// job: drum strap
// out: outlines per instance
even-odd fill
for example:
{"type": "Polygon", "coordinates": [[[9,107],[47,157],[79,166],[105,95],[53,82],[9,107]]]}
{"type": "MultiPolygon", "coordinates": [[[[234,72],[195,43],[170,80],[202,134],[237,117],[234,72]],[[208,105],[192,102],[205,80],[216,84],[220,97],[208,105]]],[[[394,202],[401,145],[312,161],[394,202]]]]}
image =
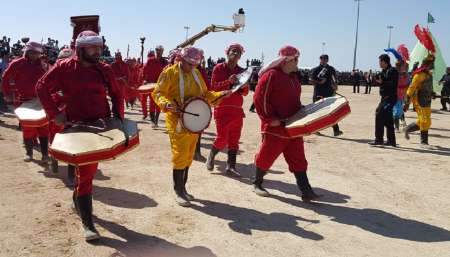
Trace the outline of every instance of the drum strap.
{"type": "MultiPolygon", "coordinates": [[[[181,67],[181,63],[178,65],[179,69],[179,84],[180,96],[181,104],[185,103],[184,102],[185,90],[185,85],[181,67]]],[[[203,89],[201,86],[200,81],[196,73],[195,74],[195,70],[192,70],[191,72],[196,83],[200,88],[202,96],[204,94],[203,89]]],[[[178,118],[176,129],[176,130],[179,134],[181,131],[181,127],[180,118],[178,118]]]]}
{"type": "MultiPolygon", "coordinates": [[[[185,103],[184,102],[185,85],[181,68],[181,67],[179,63],[179,84],[180,96],[181,104],[185,103]]],[[[200,81],[196,73],[195,74],[195,70],[192,70],[192,74],[194,79],[196,83],[200,88],[202,95],[204,94],[203,89],[201,86],[200,81]]]]}

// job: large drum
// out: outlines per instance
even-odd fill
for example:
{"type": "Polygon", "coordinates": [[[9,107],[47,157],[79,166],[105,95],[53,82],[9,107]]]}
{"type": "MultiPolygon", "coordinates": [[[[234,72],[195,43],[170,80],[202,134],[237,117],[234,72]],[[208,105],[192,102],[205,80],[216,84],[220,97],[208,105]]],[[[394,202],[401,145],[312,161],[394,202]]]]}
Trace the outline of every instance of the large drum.
{"type": "Polygon", "coordinates": [[[45,112],[38,98],[23,103],[18,107],[14,111],[20,122],[21,126],[26,127],[41,127],[47,125],[49,122],[45,112]]]}
{"type": "Polygon", "coordinates": [[[139,87],[137,90],[139,94],[148,94],[152,93],[152,92],[156,87],[157,83],[149,83],[145,84],[139,87]]]}
{"type": "Polygon", "coordinates": [[[63,132],[57,133],[49,149],[50,154],[57,160],[74,165],[82,165],[104,161],[113,159],[126,152],[135,148],[139,143],[139,136],[136,122],[125,119],[123,123],[118,119],[108,119],[103,122],[100,121],[92,123],[75,124],[66,128],[63,132]]]}
{"type": "Polygon", "coordinates": [[[312,134],[319,131],[327,128],[336,124],[351,112],[348,100],[344,97],[340,96],[334,96],[332,97],[324,98],[311,104],[307,105],[286,121],[286,129],[289,135],[295,137],[299,137],[312,134]]]}
{"type": "Polygon", "coordinates": [[[192,133],[200,133],[208,127],[211,121],[212,113],[210,105],[202,98],[198,97],[194,97],[187,101],[186,101],[181,109],[181,125],[187,130],[192,133]]]}

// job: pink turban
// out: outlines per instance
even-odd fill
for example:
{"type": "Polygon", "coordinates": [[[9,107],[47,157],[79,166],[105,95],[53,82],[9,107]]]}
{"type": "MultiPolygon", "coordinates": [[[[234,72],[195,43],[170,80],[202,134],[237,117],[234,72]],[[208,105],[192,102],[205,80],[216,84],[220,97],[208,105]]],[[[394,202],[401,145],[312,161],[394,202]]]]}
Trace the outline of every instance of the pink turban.
{"type": "Polygon", "coordinates": [[[177,58],[179,58],[180,52],[180,50],[178,49],[174,49],[170,51],[168,57],[170,63],[175,63],[173,62],[177,61],[177,58]]]}
{"type": "Polygon", "coordinates": [[[200,49],[193,47],[186,47],[181,50],[180,57],[184,60],[192,64],[197,65],[201,62],[203,55],[203,51],[200,49]]]}
{"type": "Polygon", "coordinates": [[[243,47],[243,46],[238,43],[233,43],[229,45],[225,50],[225,54],[228,55],[229,51],[233,50],[231,49],[235,49],[239,50],[241,54],[245,52],[244,48],[243,47]]]}
{"type": "Polygon", "coordinates": [[[24,52],[31,51],[37,52],[39,53],[43,53],[43,49],[42,45],[36,42],[35,42],[29,41],[31,42],[27,42],[24,49],[24,52]]]}
{"type": "Polygon", "coordinates": [[[76,47],[77,48],[81,48],[85,47],[96,46],[103,47],[103,40],[101,36],[100,36],[96,33],[92,31],[86,30],[87,31],[82,31],[78,36],[75,43],[76,47]]]}
{"type": "Polygon", "coordinates": [[[164,50],[164,47],[161,45],[157,45],[155,48],[155,50],[164,50]]]}
{"type": "Polygon", "coordinates": [[[282,64],[283,62],[290,61],[300,56],[300,53],[298,49],[292,46],[288,45],[286,45],[280,49],[278,54],[278,58],[272,61],[260,70],[259,75],[260,77],[267,71],[273,68],[275,68],[282,64]]]}

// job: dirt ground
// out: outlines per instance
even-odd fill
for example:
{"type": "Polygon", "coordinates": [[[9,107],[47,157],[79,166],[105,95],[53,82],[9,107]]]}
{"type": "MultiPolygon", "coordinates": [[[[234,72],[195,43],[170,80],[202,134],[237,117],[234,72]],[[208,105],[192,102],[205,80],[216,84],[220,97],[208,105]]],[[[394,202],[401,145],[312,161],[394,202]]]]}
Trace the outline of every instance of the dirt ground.
{"type": "MultiPolygon", "coordinates": [[[[258,197],[251,190],[251,178],[254,169],[253,157],[260,143],[259,120],[256,114],[247,112],[252,97],[245,99],[246,118],[242,135],[238,169],[245,175],[240,180],[223,175],[226,157],[224,153],[218,154],[217,169],[209,173],[202,162],[194,162],[191,168],[188,190],[197,198],[192,208],[179,207],[175,202],[172,186],[169,140],[163,128],[153,130],[148,121],[142,122],[139,110],[127,111],[127,117],[139,122],[141,144],[135,150],[113,161],[101,163],[94,184],[94,208],[96,226],[103,237],[97,244],[89,244],[84,241],[79,219],[71,210],[71,191],[66,185],[66,167],[61,164],[59,173],[53,174],[37,163],[23,163],[24,150],[21,145],[21,134],[17,129],[18,122],[12,114],[0,116],[0,256],[193,256],[197,257],[212,256],[290,256],[450,256],[450,112],[433,111],[430,135],[431,148],[425,149],[420,146],[418,133],[413,134],[410,141],[406,141],[402,134],[397,134],[398,148],[386,147],[371,147],[366,143],[374,138],[374,111],[379,100],[377,88],[370,95],[352,94],[350,87],[341,87],[340,91],[350,99],[352,113],[339,124],[344,134],[338,138],[333,137],[331,128],[324,131],[322,136],[312,135],[304,139],[311,183],[324,197],[320,203],[308,204],[302,203],[293,175],[288,172],[284,159],[280,156],[266,177],[265,186],[272,195],[267,198],[258,197]]],[[[207,155],[215,134],[215,124],[211,125],[202,138],[203,156],[207,155]]],[[[309,103],[312,95],[311,86],[303,88],[302,102],[309,103]]],[[[415,113],[410,112],[406,114],[408,123],[415,119],[415,113]]],[[[440,107],[439,101],[433,101],[433,108],[437,111],[440,107]]]]}

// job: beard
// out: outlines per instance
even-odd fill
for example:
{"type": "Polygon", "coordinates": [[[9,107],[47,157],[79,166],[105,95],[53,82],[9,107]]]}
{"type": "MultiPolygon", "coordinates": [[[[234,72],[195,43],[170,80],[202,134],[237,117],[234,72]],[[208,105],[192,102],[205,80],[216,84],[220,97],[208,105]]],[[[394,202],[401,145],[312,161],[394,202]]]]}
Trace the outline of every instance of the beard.
{"type": "Polygon", "coordinates": [[[100,55],[99,54],[89,55],[82,49],[81,52],[81,56],[83,60],[91,64],[95,64],[99,63],[100,59],[100,55]]]}

